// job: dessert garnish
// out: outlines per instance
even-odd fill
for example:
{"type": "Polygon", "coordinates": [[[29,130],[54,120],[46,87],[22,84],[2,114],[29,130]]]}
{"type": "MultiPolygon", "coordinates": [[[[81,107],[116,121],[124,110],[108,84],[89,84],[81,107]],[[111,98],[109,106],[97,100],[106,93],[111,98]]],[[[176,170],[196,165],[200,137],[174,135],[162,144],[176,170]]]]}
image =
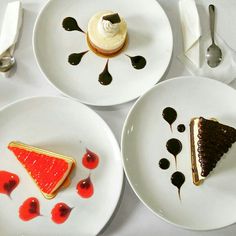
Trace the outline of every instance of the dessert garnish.
{"type": "Polygon", "coordinates": [[[89,198],[93,195],[94,191],[94,189],[93,184],[91,180],[90,175],[88,177],[79,181],[77,185],[77,193],[83,198],[89,198]]]}
{"type": "Polygon", "coordinates": [[[99,157],[98,155],[87,148],[86,151],[87,152],[83,155],[82,162],[83,166],[89,169],[94,169],[98,166],[99,162],[99,157]]]}
{"type": "Polygon", "coordinates": [[[10,150],[14,153],[18,160],[24,167],[32,178],[38,187],[45,198],[48,199],[54,198],[59,189],[63,184],[69,176],[72,170],[75,165],[75,161],[73,158],[48,151],[15,141],[12,141],[8,146],[9,150],[10,150]]]}
{"type": "Polygon", "coordinates": [[[38,199],[34,197],[31,197],[29,198],[23,202],[19,209],[19,217],[24,221],[28,221],[40,215],[40,207],[38,199]]]}
{"type": "Polygon", "coordinates": [[[217,162],[221,159],[224,154],[228,152],[229,149],[236,140],[236,129],[232,127],[222,124],[212,119],[206,119],[202,117],[197,118],[193,118],[190,123],[190,129],[191,151],[192,172],[193,182],[196,185],[200,185],[203,181],[216,166],[217,162]]]}
{"type": "Polygon", "coordinates": [[[120,17],[118,13],[115,13],[111,14],[103,16],[103,20],[105,20],[111,22],[112,24],[116,24],[121,22],[121,21],[120,17]]]}
{"type": "Polygon", "coordinates": [[[170,165],[170,163],[168,159],[164,158],[162,158],[159,162],[159,167],[164,170],[168,169],[170,165]]]}
{"type": "Polygon", "coordinates": [[[175,164],[177,168],[177,155],[181,152],[182,148],[182,143],[177,139],[173,138],[169,140],[168,140],[166,144],[166,147],[169,153],[170,153],[174,156],[175,160],[175,164]]]}
{"type": "Polygon", "coordinates": [[[51,212],[51,218],[54,223],[61,224],[65,222],[68,218],[73,208],[70,207],[66,204],[62,202],[58,203],[53,207],[53,208],[51,212]]]}
{"type": "Polygon", "coordinates": [[[112,77],[110,73],[109,72],[108,68],[109,58],[106,63],[105,67],[101,74],[99,75],[99,79],[97,80],[101,83],[99,84],[105,85],[109,85],[112,81],[112,77]]]}
{"type": "Polygon", "coordinates": [[[181,133],[184,132],[186,128],[184,124],[180,124],[177,126],[177,130],[181,133]]]}
{"type": "Polygon", "coordinates": [[[78,25],[76,20],[72,17],[68,17],[64,19],[62,23],[63,28],[67,31],[79,31],[83,33],[85,33],[78,25]]]}
{"type": "Polygon", "coordinates": [[[136,69],[138,70],[143,69],[146,65],[146,60],[143,56],[137,55],[139,56],[132,56],[134,57],[127,55],[125,56],[128,56],[130,58],[132,66],[136,69]]]}
{"type": "Polygon", "coordinates": [[[183,173],[178,171],[174,173],[173,173],[171,177],[171,183],[178,188],[178,194],[180,201],[181,199],[180,190],[182,186],[185,181],[185,177],[183,173]]]}
{"type": "Polygon", "coordinates": [[[4,170],[0,171],[0,193],[8,195],[10,197],[11,194],[14,189],[18,186],[19,182],[19,178],[16,174],[6,171],[2,171],[4,170]]]}
{"type": "Polygon", "coordinates": [[[176,110],[171,107],[167,107],[163,110],[162,115],[165,121],[166,120],[169,124],[172,132],[172,125],[176,119],[177,118],[177,114],[176,110]]]}
{"type": "Polygon", "coordinates": [[[81,61],[82,57],[88,52],[88,50],[80,53],[74,53],[70,54],[68,58],[68,62],[72,65],[78,65],[81,61]]]}

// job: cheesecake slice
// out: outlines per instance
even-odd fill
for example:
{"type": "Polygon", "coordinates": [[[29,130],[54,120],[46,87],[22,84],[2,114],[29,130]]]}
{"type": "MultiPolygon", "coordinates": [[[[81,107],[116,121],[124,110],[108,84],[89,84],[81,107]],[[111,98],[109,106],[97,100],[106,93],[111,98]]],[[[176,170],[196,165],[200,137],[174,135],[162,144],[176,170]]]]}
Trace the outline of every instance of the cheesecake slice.
{"type": "Polygon", "coordinates": [[[70,174],[76,163],[73,158],[58,154],[48,151],[15,141],[9,143],[8,147],[14,154],[32,178],[38,187],[45,198],[48,199],[55,197],[59,189],[68,179],[70,174]]]}
{"type": "Polygon", "coordinates": [[[198,118],[193,118],[190,123],[190,130],[191,152],[192,173],[193,181],[194,185],[200,185],[203,181],[215,167],[217,163],[225,153],[227,153],[229,149],[236,140],[236,129],[232,127],[222,124],[212,119],[211,120],[202,117],[198,118]]]}

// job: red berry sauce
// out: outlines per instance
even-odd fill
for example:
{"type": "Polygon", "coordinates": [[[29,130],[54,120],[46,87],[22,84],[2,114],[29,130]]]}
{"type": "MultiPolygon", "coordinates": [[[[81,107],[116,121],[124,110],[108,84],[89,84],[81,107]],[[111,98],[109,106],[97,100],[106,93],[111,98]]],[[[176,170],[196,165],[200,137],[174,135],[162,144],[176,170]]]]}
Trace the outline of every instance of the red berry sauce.
{"type": "Polygon", "coordinates": [[[72,209],[74,209],[70,207],[66,204],[61,202],[59,203],[57,203],[54,207],[51,212],[51,218],[55,223],[60,224],[64,223],[68,218],[71,212],[72,209]]]}
{"type": "Polygon", "coordinates": [[[19,215],[20,219],[24,221],[28,221],[40,215],[40,207],[39,202],[37,198],[32,197],[27,199],[26,199],[20,207],[19,210],[19,215]]]}
{"type": "Polygon", "coordinates": [[[18,186],[19,182],[19,178],[16,174],[5,171],[0,171],[0,193],[8,195],[10,197],[11,194],[14,189],[18,186]]]}
{"type": "Polygon", "coordinates": [[[84,154],[82,159],[82,163],[84,166],[85,167],[89,169],[94,169],[98,166],[99,162],[99,156],[95,153],[91,151],[88,149],[86,149],[86,153],[84,154]]]}

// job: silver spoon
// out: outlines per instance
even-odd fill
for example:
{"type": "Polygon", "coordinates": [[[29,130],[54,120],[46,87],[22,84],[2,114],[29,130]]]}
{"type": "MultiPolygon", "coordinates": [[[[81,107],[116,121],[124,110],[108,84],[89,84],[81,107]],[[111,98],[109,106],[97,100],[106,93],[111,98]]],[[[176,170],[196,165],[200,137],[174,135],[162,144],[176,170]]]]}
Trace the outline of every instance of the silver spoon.
{"type": "Polygon", "coordinates": [[[220,48],[215,44],[214,36],[215,20],[215,9],[214,5],[209,5],[210,23],[210,28],[211,34],[212,44],[208,47],[206,57],[208,65],[213,68],[218,66],[220,63],[222,59],[222,52],[220,48]]]}
{"type": "Polygon", "coordinates": [[[15,64],[16,61],[14,57],[7,51],[4,56],[0,59],[0,72],[6,72],[10,70],[15,64]]]}

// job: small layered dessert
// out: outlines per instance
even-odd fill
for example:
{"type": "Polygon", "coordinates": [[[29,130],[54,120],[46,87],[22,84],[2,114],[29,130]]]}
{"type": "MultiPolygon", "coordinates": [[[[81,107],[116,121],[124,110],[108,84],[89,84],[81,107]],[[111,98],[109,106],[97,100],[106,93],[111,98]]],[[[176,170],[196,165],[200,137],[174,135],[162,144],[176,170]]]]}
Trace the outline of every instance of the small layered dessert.
{"type": "Polygon", "coordinates": [[[94,51],[95,51],[106,56],[110,56],[120,51],[124,46],[127,39],[127,25],[124,19],[117,14],[111,11],[102,11],[95,14],[90,20],[88,24],[88,28],[87,37],[88,42],[94,51]]]}
{"type": "Polygon", "coordinates": [[[74,159],[70,157],[58,154],[49,151],[43,150],[20,142],[12,141],[8,146],[9,150],[11,150],[32,178],[43,195],[46,199],[50,199],[55,197],[60,187],[63,186],[68,179],[71,172],[76,163],[74,159]]]}
{"type": "Polygon", "coordinates": [[[202,117],[198,118],[193,118],[190,123],[191,154],[192,170],[193,183],[196,185],[200,185],[203,181],[216,166],[217,163],[225,153],[227,153],[229,149],[236,140],[236,130],[232,127],[222,124],[212,119],[212,120],[205,119],[202,117]]]}

